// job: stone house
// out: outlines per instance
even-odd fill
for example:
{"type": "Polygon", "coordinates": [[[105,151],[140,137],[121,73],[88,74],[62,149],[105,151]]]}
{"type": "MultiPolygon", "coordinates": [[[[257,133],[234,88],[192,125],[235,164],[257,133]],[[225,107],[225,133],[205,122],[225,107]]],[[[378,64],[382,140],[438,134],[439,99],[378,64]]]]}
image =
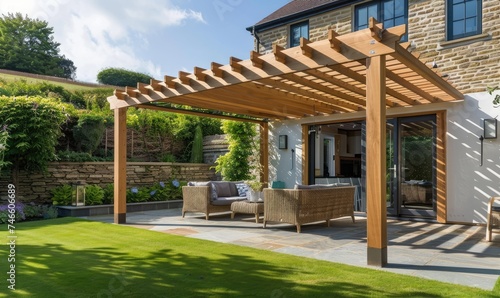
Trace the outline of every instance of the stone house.
{"type": "MultiPolygon", "coordinates": [[[[408,49],[424,63],[464,94],[464,99],[456,102],[387,109],[387,150],[386,169],[388,216],[415,217],[449,223],[486,223],[487,198],[500,195],[500,141],[496,138],[487,138],[482,128],[492,122],[495,128],[500,109],[493,106],[493,97],[486,89],[500,85],[500,26],[497,21],[500,10],[500,2],[493,0],[476,0],[472,1],[450,0],[433,1],[427,0],[346,1],[342,0],[319,0],[305,1],[297,0],[290,2],[247,29],[254,37],[256,51],[262,54],[273,53],[273,44],[285,48],[299,46],[301,36],[312,42],[326,39],[330,28],[341,35],[367,28],[370,15],[382,23],[385,29],[403,24],[407,25],[407,32],[401,40],[410,42],[408,49]],[[438,196],[442,196],[442,212],[438,211],[438,196]],[[437,142],[439,129],[445,138],[437,142]],[[445,151],[438,153],[437,146],[445,146],[445,151]]],[[[288,147],[296,150],[276,150],[277,154],[270,154],[270,181],[281,180],[289,187],[302,182],[305,175],[311,178],[308,183],[350,182],[360,185],[357,208],[365,211],[365,166],[366,128],[363,114],[352,113],[347,117],[332,116],[329,120],[324,117],[309,120],[309,138],[314,138],[308,157],[314,162],[314,168],[303,173],[300,158],[292,170],[290,161],[303,149],[294,140],[300,140],[303,122],[285,121],[273,124],[271,136],[286,135],[291,142],[288,147]]]]}

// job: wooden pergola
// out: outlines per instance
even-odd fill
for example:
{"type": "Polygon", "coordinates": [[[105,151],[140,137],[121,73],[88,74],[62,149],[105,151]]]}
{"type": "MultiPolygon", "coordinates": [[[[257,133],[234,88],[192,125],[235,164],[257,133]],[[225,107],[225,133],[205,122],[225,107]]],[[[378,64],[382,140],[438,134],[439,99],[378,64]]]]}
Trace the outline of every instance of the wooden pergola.
{"type": "Polygon", "coordinates": [[[210,69],[194,68],[193,73],[179,72],[178,78],[165,76],[163,81],[151,80],[149,85],[140,83],[135,87],[127,87],[123,90],[115,90],[114,95],[108,98],[115,115],[114,223],[126,223],[126,112],[128,107],[134,107],[256,122],[261,124],[261,146],[264,177],[268,174],[267,122],[272,120],[297,119],[314,116],[366,111],[367,142],[366,159],[368,265],[385,266],[387,262],[386,189],[385,171],[386,137],[386,108],[407,107],[463,99],[463,95],[433,70],[420,61],[417,54],[407,51],[408,44],[400,44],[399,40],[406,32],[406,25],[385,29],[372,18],[369,28],[341,36],[331,29],[324,40],[312,42],[302,38],[299,46],[287,49],[274,45],[271,53],[263,55],[252,51],[249,59],[243,60],[231,57],[226,65],[212,63],[210,69]]]}

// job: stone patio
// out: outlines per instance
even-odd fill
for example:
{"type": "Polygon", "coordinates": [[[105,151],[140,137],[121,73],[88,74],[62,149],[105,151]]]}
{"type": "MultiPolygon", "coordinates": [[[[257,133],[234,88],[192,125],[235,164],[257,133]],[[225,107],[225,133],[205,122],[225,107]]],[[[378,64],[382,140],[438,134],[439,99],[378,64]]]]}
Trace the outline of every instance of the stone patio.
{"type": "MultiPolygon", "coordinates": [[[[128,225],[160,232],[219,242],[229,243],[288,254],[376,269],[366,265],[367,248],[366,239],[366,219],[363,214],[357,214],[355,223],[348,217],[331,221],[331,227],[326,227],[324,222],[304,225],[300,234],[296,233],[296,227],[288,224],[269,223],[266,229],[262,229],[262,224],[255,223],[255,216],[250,214],[237,214],[232,221],[229,212],[212,216],[206,221],[203,214],[188,214],[182,219],[180,209],[170,209],[128,213],[127,218],[128,225]]],[[[492,290],[500,274],[500,234],[494,234],[493,242],[485,242],[485,226],[447,225],[434,223],[388,219],[388,267],[378,269],[397,273],[492,290]]],[[[85,217],[92,220],[113,223],[113,214],[85,217]]]]}

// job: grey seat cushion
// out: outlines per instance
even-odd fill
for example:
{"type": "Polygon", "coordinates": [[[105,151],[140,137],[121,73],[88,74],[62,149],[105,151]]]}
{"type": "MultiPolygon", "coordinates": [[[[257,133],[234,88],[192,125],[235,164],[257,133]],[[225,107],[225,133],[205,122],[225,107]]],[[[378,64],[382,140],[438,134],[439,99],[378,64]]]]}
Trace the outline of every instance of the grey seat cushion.
{"type": "Polygon", "coordinates": [[[246,197],[234,196],[236,197],[219,197],[211,202],[212,205],[223,206],[227,205],[231,205],[233,202],[238,201],[246,200],[246,197]]]}

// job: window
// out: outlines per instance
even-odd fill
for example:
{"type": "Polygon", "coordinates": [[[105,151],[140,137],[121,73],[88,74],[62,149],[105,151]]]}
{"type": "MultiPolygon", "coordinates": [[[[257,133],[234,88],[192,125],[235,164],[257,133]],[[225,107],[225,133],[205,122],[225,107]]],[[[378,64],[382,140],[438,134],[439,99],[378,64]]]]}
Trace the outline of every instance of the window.
{"type": "MultiPolygon", "coordinates": [[[[377,1],[372,1],[355,7],[355,18],[354,29],[355,31],[368,28],[370,17],[374,17],[379,22],[383,23],[384,28],[389,28],[408,23],[408,7],[407,0],[381,0],[377,1]]],[[[407,33],[402,37],[402,41],[407,41],[407,33]]]]}
{"type": "Polygon", "coordinates": [[[465,37],[480,34],[482,33],[482,22],[481,18],[482,2],[481,0],[447,0],[447,39],[451,40],[465,37]]]}
{"type": "Polygon", "coordinates": [[[300,38],[303,37],[307,39],[309,38],[309,21],[305,21],[300,23],[294,24],[290,26],[290,47],[300,46],[300,38]]]}

